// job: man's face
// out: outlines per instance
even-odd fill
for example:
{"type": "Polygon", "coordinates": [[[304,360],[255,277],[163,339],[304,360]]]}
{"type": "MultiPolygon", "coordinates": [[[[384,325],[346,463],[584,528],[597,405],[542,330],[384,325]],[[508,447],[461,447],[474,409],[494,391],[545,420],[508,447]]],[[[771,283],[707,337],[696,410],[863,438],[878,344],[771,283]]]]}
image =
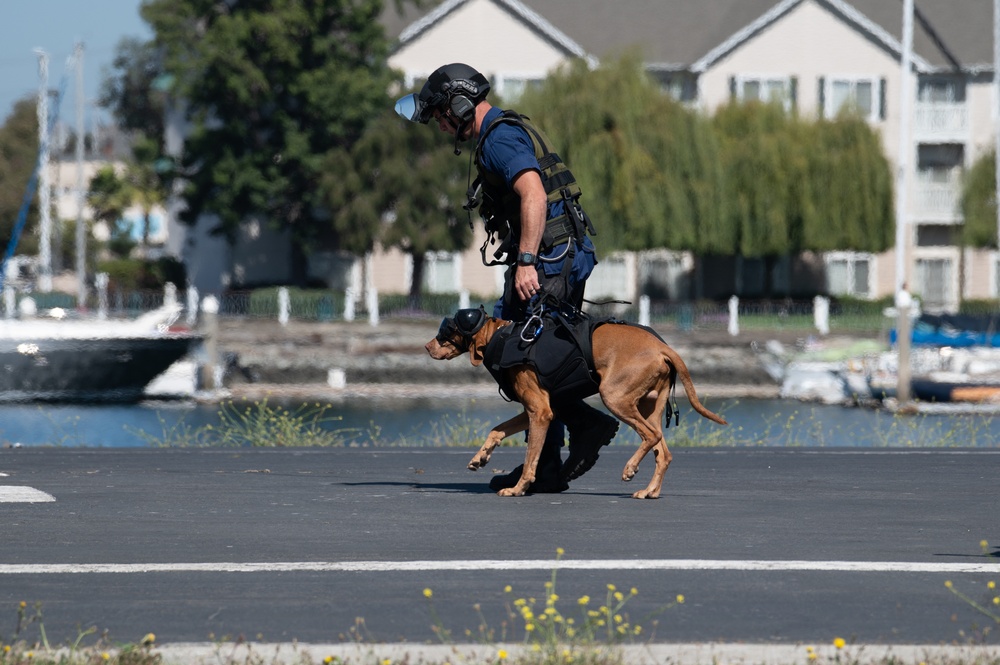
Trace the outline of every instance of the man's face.
{"type": "MultiPolygon", "coordinates": [[[[454,119],[450,112],[442,112],[439,108],[432,111],[434,119],[437,121],[440,130],[454,136],[457,131],[457,127],[460,123],[454,119]]],[[[473,123],[469,122],[465,127],[461,139],[465,140],[469,138],[473,130],[473,123]]]]}

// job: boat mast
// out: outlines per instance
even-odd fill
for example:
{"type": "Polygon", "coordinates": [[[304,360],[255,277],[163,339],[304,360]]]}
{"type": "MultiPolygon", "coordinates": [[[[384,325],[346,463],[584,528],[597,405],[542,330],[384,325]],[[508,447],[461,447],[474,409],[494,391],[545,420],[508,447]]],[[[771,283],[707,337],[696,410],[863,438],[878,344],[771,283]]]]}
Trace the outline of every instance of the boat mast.
{"type": "Polygon", "coordinates": [[[84,153],[84,126],[83,53],[84,47],[83,42],[78,42],[75,47],[76,83],[75,97],[76,105],[76,134],[75,155],[77,167],[77,188],[76,192],[77,210],[75,246],[76,260],[76,274],[78,290],[77,299],[77,307],[82,310],[86,307],[87,287],[86,282],[84,204],[85,204],[83,159],[84,153]]]}
{"type": "Polygon", "coordinates": [[[49,162],[50,148],[48,89],[48,54],[42,49],[35,50],[38,57],[39,87],[36,108],[37,112],[40,150],[39,161],[39,187],[40,227],[39,269],[38,288],[44,294],[52,291],[51,232],[52,225],[51,216],[51,188],[49,162]]]}

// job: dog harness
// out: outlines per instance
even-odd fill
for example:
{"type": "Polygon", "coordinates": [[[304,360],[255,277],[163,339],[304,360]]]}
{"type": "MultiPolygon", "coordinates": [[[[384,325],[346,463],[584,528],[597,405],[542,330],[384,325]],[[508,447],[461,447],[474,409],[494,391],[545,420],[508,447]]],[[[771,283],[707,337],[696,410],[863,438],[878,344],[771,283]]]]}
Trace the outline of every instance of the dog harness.
{"type": "Polygon", "coordinates": [[[596,394],[599,388],[599,380],[593,365],[592,339],[593,331],[602,324],[619,322],[611,319],[595,320],[584,316],[572,322],[559,312],[551,312],[543,316],[540,329],[524,334],[531,322],[511,323],[496,331],[484,350],[484,364],[498,385],[502,396],[509,401],[519,401],[507,378],[505,369],[527,364],[535,369],[540,385],[549,392],[552,402],[581,399],[596,394]]]}

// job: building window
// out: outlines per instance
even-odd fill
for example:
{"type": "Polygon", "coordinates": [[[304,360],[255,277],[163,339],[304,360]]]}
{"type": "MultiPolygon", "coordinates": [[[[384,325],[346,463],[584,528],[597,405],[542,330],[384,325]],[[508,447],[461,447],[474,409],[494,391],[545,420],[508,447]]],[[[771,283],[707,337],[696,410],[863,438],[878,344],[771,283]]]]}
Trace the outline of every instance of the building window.
{"type": "Polygon", "coordinates": [[[885,80],[868,77],[832,77],[820,80],[820,108],[822,116],[832,120],[842,113],[855,113],[870,122],[885,118],[885,80]]]}
{"type": "Polygon", "coordinates": [[[826,264],[827,290],[830,295],[868,298],[871,294],[871,270],[872,258],[870,254],[842,253],[838,252],[827,255],[826,264]]]}
{"type": "Polygon", "coordinates": [[[731,81],[732,93],[735,98],[743,102],[756,101],[767,103],[774,102],[781,103],[787,111],[793,109],[795,94],[795,78],[784,76],[758,76],[748,75],[734,77],[731,81]]]}
{"type": "Polygon", "coordinates": [[[949,289],[952,283],[953,265],[952,260],[944,258],[924,258],[916,260],[916,282],[915,294],[920,296],[924,307],[930,311],[945,309],[949,303],[949,289]]]}
{"type": "Polygon", "coordinates": [[[543,84],[544,79],[536,77],[505,75],[497,75],[495,83],[496,85],[496,90],[503,99],[504,103],[516,103],[526,91],[530,89],[537,89],[543,84]]]}
{"type": "Polygon", "coordinates": [[[956,78],[932,76],[928,77],[920,77],[918,85],[918,101],[929,103],[964,103],[966,99],[966,92],[964,80],[956,78]]]}
{"type": "Polygon", "coordinates": [[[425,261],[423,285],[424,290],[431,293],[452,293],[460,290],[460,258],[457,254],[446,252],[430,252],[425,255],[425,261]]]}

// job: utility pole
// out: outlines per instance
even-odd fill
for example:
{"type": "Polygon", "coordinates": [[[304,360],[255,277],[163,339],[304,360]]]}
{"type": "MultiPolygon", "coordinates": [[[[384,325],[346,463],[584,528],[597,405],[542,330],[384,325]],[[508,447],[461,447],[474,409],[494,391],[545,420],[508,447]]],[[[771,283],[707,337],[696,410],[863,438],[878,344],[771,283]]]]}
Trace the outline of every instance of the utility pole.
{"type": "Polygon", "coordinates": [[[998,252],[1000,252],[1000,96],[1000,58],[1000,0],[994,0],[993,13],[994,66],[993,79],[994,90],[992,116],[993,120],[996,176],[995,187],[995,200],[997,212],[997,234],[998,252]]]}
{"type": "Polygon", "coordinates": [[[914,5],[913,0],[904,0],[903,26],[900,83],[900,128],[896,200],[896,273],[895,288],[898,367],[897,372],[897,401],[901,406],[910,402],[910,348],[911,344],[909,295],[906,291],[906,254],[909,227],[906,218],[907,200],[909,181],[909,167],[912,150],[910,135],[911,104],[914,90],[911,81],[911,70],[914,5]]]}
{"type": "Polygon", "coordinates": [[[75,47],[76,81],[75,99],[76,103],[76,136],[75,155],[77,167],[77,187],[76,191],[77,211],[75,244],[76,260],[76,275],[78,288],[77,299],[77,307],[81,310],[86,307],[87,288],[86,279],[86,255],[84,209],[85,202],[84,189],[84,170],[83,166],[84,148],[84,100],[83,77],[83,56],[84,46],[82,42],[78,42],[75,47]]]}
{"type": "Polygon", "coordinates": [[[44,294],[52,291],[51,231],[52,227],[51,212],[51,188],[49,163],[50,145],[49,125],[48,54],[42,49],[35,50],[38,57],[39,87],[36,107],[39,129],[40,152],[38,165],[39,171],[40,242],[39,255],[39,269],[38,288],[44,294]]]}

